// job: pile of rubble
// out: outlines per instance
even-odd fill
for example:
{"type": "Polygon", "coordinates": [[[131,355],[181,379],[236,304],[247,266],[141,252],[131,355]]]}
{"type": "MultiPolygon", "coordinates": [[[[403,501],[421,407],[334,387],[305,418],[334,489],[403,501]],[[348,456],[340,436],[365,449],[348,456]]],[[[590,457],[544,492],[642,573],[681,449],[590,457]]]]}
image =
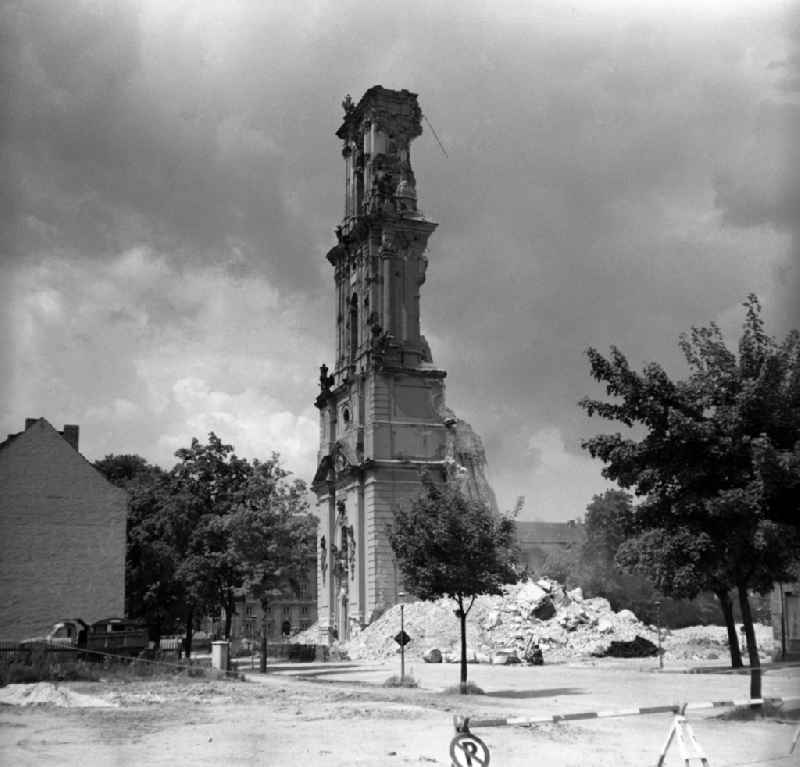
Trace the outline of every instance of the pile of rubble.
{"type": "MultiPolygon", "coordinates": [[[[629,610],[613,611],[605,598],[584,598],[580,588],[568,591],[555,581],[543,579],[506,586],[502,595],[485,595],[477,598],[467,617],[467,638],[468,658],[471,662],[512,663],[524,659],[526,648],[534,641],[541,648],[545,662],[558,662],[593,656],[638,657],[657,654],[658,633],[656,627],[644,624],[629,610]]],[[[404,630],[413,640],[405,648],[410,658],[422,658],[437,649],[446,663],[460,660],[460,630],[453,599],[443,598],[433,602],[415,602],[404,605],[404,630]]],[[[394,656],[399,649],[394,639],[400,628],[400,605],[395,605],[345,645],[350,658],[375,660],[394,656]]],[[[707,657],[727,654],[723,627],[699,627],[702,633],[708,628],[707,657]]],[[[662,641],[667,652],[673,646],[677,656],[696,657],[696,650],[679,651],[679,632],[662,632],[662,641]]],[[[762,632],[758,639],[767,639],[762,632]]]]}

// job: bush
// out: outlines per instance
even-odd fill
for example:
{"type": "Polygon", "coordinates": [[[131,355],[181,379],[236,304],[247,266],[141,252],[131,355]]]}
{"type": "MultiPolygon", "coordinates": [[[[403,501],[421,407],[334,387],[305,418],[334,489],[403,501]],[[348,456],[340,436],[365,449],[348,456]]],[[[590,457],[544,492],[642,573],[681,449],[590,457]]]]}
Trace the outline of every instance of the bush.
{"type": "Polygon", "coordinates": [[[397,688],[401,687],[406,688],[418,688],[419,685],[416,679],[411,674],[407,674],[401,679],[400,675],[393,675],[384,682],[382,686],[388,688],[397,688]]]}
{"type": "Polygon", "coordinates": [[[316,657],[316,645],[300,644],[289,644],[288,649],[288,658],[291,661],[306,662],[314,661],[316,657]]]}
{"type": "Polygon", "coordinates": [[[752,721],[758,719],[777,719],[781,721],[800,721],[800,707],[792,708],[785,703],[778,703],[767,701],[760,705],[736,707],[717,716],[717,719],[729,721],[752,721]]]}
{"type": "Polygon", "coordinates": [[[472,681],[468,681],[464,692],[461,691],[460,685],[454,685],[445,689],[443,694],[452,695],[456,694],[477,695],[484,695],[485,693],[482,688],[481,688],[472,681]]]}

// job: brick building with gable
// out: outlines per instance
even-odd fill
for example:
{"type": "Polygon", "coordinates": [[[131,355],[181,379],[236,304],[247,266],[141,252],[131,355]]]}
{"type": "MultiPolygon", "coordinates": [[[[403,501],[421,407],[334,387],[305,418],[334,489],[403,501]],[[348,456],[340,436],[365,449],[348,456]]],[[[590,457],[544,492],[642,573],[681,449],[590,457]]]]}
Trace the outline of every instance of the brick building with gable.
{"type": "Polygon", "coordinates": [[[42,633],[59,618],[78,617],[90,623],[107,616],[124,616],[127,494],[107,481],[78,451],[79,426],[66,426],[60,433],[44,418],[26,420],[25,431],[10,436],[0,444],[0,638],[19,639],[42,633]]]}

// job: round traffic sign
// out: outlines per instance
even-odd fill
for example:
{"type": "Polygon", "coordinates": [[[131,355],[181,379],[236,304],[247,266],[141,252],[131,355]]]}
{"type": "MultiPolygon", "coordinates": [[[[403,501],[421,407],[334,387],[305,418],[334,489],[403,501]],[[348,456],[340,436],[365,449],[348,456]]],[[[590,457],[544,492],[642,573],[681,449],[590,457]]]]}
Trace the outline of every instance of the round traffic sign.
{"type": "Polygon", "coordinates": [[[490,760],[490,756],[488,748],[478,737],[469,732],[457,733],[450,744],[450,754],[453,767],[488,767],[490,760]]]}

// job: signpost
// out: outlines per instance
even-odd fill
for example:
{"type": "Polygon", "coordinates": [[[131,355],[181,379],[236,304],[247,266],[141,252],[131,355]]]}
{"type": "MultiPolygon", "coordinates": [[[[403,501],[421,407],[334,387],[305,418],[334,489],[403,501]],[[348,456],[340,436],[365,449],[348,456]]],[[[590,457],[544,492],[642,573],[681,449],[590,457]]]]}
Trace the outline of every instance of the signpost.
{"type": "MultiPolygon", "coordinates": [[[[404,604],[401,600],[400,607],[400,631],[394,638],[400,647],[401,657],[401,666],[400,683],[402,687],[404,684],[404,673],[405,669],[404,664],[404,646],[412,640],[404,630],[404,604]]],[[[403,599],[405,596],[405,592],[398,592],[398,598],[403,599]]]]}
{"type": "Polygon", "coordinates": [[[450,746],[450,754],[453,767],[488,767],[490,760],[489,750],[483,741],[470,732],[459,732],[452,740],[450,746]]]}
{"type": "Polygon", "coordinates": [[[663,656],[661,632],[661,609],[662,601],[658,599],[654,601],[657,611],[657,620],[658,642],[659,668],[663,670],[663,656]]]}

